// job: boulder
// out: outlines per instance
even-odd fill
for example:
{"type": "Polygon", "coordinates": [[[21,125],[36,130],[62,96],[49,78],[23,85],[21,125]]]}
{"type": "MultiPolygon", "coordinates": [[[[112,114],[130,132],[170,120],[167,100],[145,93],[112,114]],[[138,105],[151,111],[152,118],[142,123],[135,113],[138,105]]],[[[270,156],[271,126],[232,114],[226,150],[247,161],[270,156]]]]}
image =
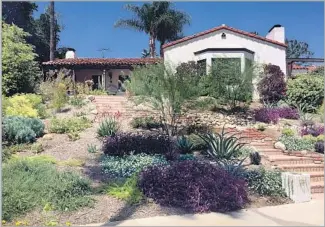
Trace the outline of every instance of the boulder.
{"type": "Polygon", "coordinates": [[[52,140],[54,137],[54,135],[52,134],[45,134],[42,138],[45,140],[52,140]]]}
{"type": "Polygon", "coordinates": [[[282,187],[289,198],[293,200],[296,203],[307,202],[311,200],[311,192],[310,175],[306,173],[295,173],[285,172],[281,174],[282,182],[282,187]]]}
{"type": "Polygon", "coordinates": [[[279,141],[274,144],[274,148],[279,149],[283,151],[287,150],[286,149],[285,145],[281,142],[279,141]]]}

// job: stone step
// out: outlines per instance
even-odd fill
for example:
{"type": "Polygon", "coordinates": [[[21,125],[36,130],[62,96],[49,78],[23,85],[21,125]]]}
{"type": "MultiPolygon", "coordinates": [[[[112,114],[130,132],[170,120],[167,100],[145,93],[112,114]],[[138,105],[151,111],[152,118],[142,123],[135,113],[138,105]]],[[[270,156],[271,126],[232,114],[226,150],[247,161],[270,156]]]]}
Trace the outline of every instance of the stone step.
{"type": "Polygon", "coordinates": [[[309,172],[310,176],[311,182],[324,182],[324,172],[309,172]]]}
{"type": "Polygon", "coordinates": [[[312,159],[307,157],[297,157],[293,156],[279,155],[273,155],[267,158],[273,165],[279,165],[296,164],[312,164],[314,163],[312,159]]]}
{"type": "Polygon", "coordinates": [[[324,193],[324,182],[311,182],[311,193],[324,193]]]}
{"type": "Polygon", "coordinates": [[[289,172],[324,172],[324,165],[322,164],[289,164],[285,165],[278,165],[278,168],[282,169],[289,172]]]}
{"type": "Polygon", "coordinates": [[[273,148],[274,146],[272,141],[266,141],[264,142],[251,142],[250,145],[255,147],[258,148],[262,147],[273,148]]]}

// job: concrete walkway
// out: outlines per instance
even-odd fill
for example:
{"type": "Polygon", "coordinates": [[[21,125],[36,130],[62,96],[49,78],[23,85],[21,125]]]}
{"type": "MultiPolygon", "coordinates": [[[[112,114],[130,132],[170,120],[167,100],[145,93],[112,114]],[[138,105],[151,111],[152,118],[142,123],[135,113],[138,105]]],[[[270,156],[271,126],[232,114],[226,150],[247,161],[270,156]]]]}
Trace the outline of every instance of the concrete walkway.
{"type": "Polygon", "coordinates": [[[117,222],[92,224],[87,226],[324,226],[324,200],[312,200],[310,203],[291,204],[253,209],[243,210],[226,214],[216,213],[200,214],[177,216],[166,216],[128,220],[117,222]]]}

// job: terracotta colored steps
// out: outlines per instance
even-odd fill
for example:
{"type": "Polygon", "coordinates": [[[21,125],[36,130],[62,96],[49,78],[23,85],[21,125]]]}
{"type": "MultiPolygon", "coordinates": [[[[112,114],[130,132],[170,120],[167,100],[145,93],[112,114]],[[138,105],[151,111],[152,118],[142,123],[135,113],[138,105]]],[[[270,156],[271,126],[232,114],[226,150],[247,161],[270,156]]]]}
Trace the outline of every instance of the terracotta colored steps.
{"type": "Polygon", "coordinates": [[[324,193],[324,182],[311,182],[311,193],[324,193]]]}
{"type": "Polygon", "coordinates": [[[324,172],[311,172],[307,173],[311,175],[310,176],[311,182],[324,182],[324,172]]]}
{"type": "Polygon", "coordinates": [[[293,156],[277,155],[273,155],[266,158],[273,164],[278,165],[296,164],[314,164],[313,159],[306,157],[297,157],[293,156]]]}
{"type": "Polygon", "coordinates": [[[288,164],[286,165],[278,165],[279,168],[285,170],[285,171],[294,172],[324,172],[324,164],[297,164],[291,165],[293,164],[288,164]]]}

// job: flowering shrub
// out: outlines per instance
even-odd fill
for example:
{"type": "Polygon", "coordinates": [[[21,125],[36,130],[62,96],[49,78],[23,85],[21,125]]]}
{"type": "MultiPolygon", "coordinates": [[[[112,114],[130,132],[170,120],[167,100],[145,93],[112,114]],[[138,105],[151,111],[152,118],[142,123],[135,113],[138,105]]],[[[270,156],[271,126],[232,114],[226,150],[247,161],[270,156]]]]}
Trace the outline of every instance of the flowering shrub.
{"type": "Polygon", "coordinates": [[[162,205],[184,208],[193,212],[203,212],[210,211],[223,212],[235,210],[242,208],[248,201],[245,181],[234,177],[233,177],[224,170],[208,163],[201,163],[197,161],[184,161],[182,162],[175,162],[168,166],[152,166],[147,168],[140,173],[139,180],[139,186],[145,196],[151,198],[156,202],[162,205]]]}
{"type": "Polygon", "coordinates": [[[37,109],[34,108],[32,103],[26,96],[22,95],[15,95],[13,96],[8,98],[6,104],[7,104],[5,109],[4,110],[6,116],[14,116],[33,117],[38,117],[38,114],[37,109]]]}
{"type": "Polygon", "coordinates": [[[5,117],[3,121],[3,137],[4,141],[15,144],[16,143],[27,143],[34,142],[36,138],[41,136],[43,134],[44,128],[45,127],[42,121],[38,119],[34,118],[28,118],[17,116],[11,116],[9,117],[5,117]]]}
{"type": "Polygon", "coordinates": [[[266,123],[274,123],[274,124],[278,122],[279,118],[294,119],[299,119],[299,114],[297,110],[288,107],[270,108],[262,107],[264,108],[257,109],[254,114],[255,118],[256,121],[260,121],[266,123]]]}
{"type": "Polygon", "coordinates": [[[129,177],[135,173],[142,170],[144,168],[151,165],[162,164],[167,164],[166,160],[163,156],[157,155],[152,156],[144,154],[138,154],[136,155],[131,155],[122,157],[114,156],[105,156],[101,162],[101,165],[104,173],[111,175],[109,176],[120,178],[129,177]]]}
{"type": "Polygon", "coordinates": [[[285,95],[286,89],[285,76],[283,72],[281,70],[279,66],[269,64],[265,66],[264,70],[264,74],[263,78],[259,81],[257,89],[258,89],[260,96],[263,101],[272,102],[270,103],[276,102],[283,98],[285,95]]]}
{"type": "Polygon", "coordinates": [[[304,127],[301,131],[301,136],[307,135],[311,135],[316,137],[322,134],[324,134],[324,126],[320,126],[316,127],[315,126],[313,127],[304,127]]]}
{"type": "Polygon", "coordinates": [[[279,141],[283,143],[288,151],[296,151],[307,150],[312,151],[314,148],[314,142],[310,140],[303,139],[295,136],[288,136],[282,135],[279,137],[279,141]]]}
{"type": "Polygon", "coordinates": [[[109,117],[105,119],[100,123],[99,129],[98,127],[97,133],[98,137],[111,136],[116,135],[114,134],[118,131],[120,126],[119,123],[115,117],[109,117]]]}
{"type": "Polygon", "coordinates": [[[280,118],[279,113],[272,108],[261,108],[256,110],[255,109],[254,116],[256,121],[258,121],[266,123],[272,123],[276,124],[280,118]]]}
{"type": "Polygon", "coordinates": [[[175,145],[175,141],[171,140],[167,135],[157,134],[149,134],[129,133],[119,132],[113,136],[109,136],[104,139],[103,144],[103,152],[108,155],[117,156],[122,156],[132,154],[130,153],[137,154],[141,153],[150,154],[165,154],[169,151],[174,149],[175,145]]]}
{"type": "Polygon", "coordinates": [[[263,196],[285,196],[284,190],[282,188],[281,172],[277,171],[273,171],[265,170],[264,168],[260,168],[256,170],[248,170],[245,174],[245,180],[247,181],[249,189],[253,192],[263,196]]]}

